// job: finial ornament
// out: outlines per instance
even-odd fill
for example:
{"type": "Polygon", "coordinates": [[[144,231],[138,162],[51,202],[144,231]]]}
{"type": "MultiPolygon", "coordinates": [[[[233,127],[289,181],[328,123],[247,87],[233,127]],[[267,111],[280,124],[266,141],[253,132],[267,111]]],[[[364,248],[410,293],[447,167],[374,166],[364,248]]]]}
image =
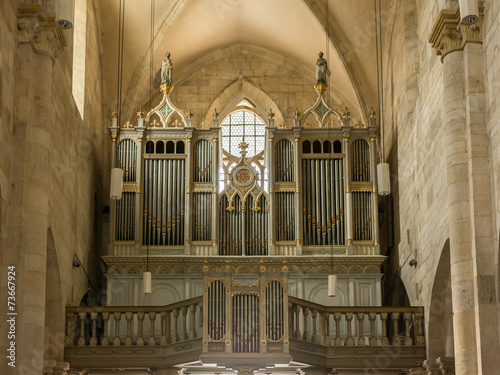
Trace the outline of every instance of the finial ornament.
{"type": "Polygon", "coordinates": [[[295,112],[293,112],[294,117],[297,119],[299,118],[301,114],[298,109],[298,107],[295,112]]]}
{"type": "Polygon", "coordinates": [[[275,113],[272,112],[272,109],[270,109],[268,114],[268,118],[273,119],[275,117],[275,113]]]}
{"type": "Polygon", "coordinates": [[[218,113],[216,108],[215,108],[212,116],[213,116],[214,119],[217,119],[219,117],[219,113],[218,113]]]}
{"type": "Polygon", "coordinates": [[[244,138],[243,136],[242,141],[239,145],[239,147],[242,151],[246,151],[246,149],[247,149],[249,145],[245,142],[244,138]]]}
{"type": "Polygon", "coordinates": [[[369,113],[370,118],[374,118],[376,113],[373,109],[373,107],[371,107],[371,111],[369,113]]]}
{"type": "Polygon", "coordinates": [[[111,113],[111,117],[114,118],[118,118],[118,113],[116,109],[114,110],[112,110],[111,113]]]}
{"type": "Polygon", "coordinates": [[[142,118],[144,117],[144,113],[142,107],[141,107],[139,111],[138,113],[137,111],[137,116],[138,118],[142,118]]]}
{"type": "Polygon", "coordinates": [[[193,116],[193,114],[190,108],[187,115],[187,116],[190,120],[193,116]]]}
{"type": "Polygon", "coordinates": [[[350,114],[351,114],[346,106],[344,113],[343,114],[344,119],[345,118],[349,118],[350,114]]]}

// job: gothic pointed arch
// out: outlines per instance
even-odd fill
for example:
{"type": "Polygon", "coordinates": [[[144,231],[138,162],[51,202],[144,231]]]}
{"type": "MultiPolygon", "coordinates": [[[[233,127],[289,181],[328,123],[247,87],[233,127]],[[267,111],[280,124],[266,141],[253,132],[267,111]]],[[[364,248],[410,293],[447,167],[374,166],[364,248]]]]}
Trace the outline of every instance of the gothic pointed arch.
{"type": "Polygon", "coordinates": [[[45,316],[44,343],[45,350],[44,359],[49,360],[54,360],[58,362],[63,361],[64,355],[64,346],[65,340],[64,333],[65,329],[64,324],[65,319],[61,289],[61,281],[59,263],[52,230],[48,227],[47,234],[46,278],[45,316]]]}
{"type": "Polygon", "coordinates": [[[280,109],[269,95],[259,87],[244,78],[240,77],[224,89],[219,94],[212,103],[205,117],[205,123],[210,123],[213,114],[216,109],[219,114],[220,118],[224,118],[237,108],[240,103],[244,100],[250,100],[255,107],[250,110],[263,119],[267,119],[270,108],[275,114],[275,124],[281,124],[285,121],[282,113],[280,109]]]}
{"type": "Polygon", "coordinates": [[[452,308],[451,281],[450,250],[449,238],[443,246],[437,267],[433,282],[429,312],[427,339],[428,344],[427,349],[427,357],[434,359],[441,357],[454,357],[453,313],[452,308]]]}

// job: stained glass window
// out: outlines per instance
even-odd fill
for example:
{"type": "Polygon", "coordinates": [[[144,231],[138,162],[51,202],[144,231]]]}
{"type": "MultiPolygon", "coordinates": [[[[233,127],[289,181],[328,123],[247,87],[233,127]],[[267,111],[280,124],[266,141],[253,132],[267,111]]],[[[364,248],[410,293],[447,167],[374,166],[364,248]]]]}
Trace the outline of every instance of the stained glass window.
{"type": "Polygon", "coordinates": [[[232,114],[226,118],[222,124],[222,146],[225,151],[234,156],[240,156],[240,150],[239,145],[242,141],[243,135],[248,146],[247,151],[247,157],[251,157],[256,155],[263,151],[265,146],[265,125],[263,121],[253,113],[244,111],[239,111],[232,114]]]}

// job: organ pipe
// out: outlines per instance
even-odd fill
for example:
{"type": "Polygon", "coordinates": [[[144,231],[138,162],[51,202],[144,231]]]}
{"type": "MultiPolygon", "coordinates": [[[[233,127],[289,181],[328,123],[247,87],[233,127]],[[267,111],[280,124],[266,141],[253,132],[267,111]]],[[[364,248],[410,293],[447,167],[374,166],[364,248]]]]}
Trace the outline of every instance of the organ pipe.
{"type": "Polygon", "coordinates": [[[122,199],[116,202],[116,209],[115,232],[115,240],[120,241],[129,241],[134,240],[135,224],[135,193],[131,192],[124,192],[122,195],[122,199]]]}
{"type": "Polygon", "coordinates": [[[144,194],[144,219],[143,223],[144,227],[143,240],[143,245],[184,245],[185,181],[185,159],[145,159],[144,194]]]}
{"type": "Polygon", "coordinates": [[[225,317],[226,295],[226,290],[223,282],[216,280],[211,283],[208,292],[208,334],[211,339],[215,341],[223,340],[225,336],[225,327],[226,321],[225,317]]]}
{"type": "Polygon", "coordinates": [[[302,164],[303,198],[303,231],[305,245],[345,245],[344,211],[343,164],[343,159],[303,159],[302,164]]]}
{"type": "Polygon", "coordinates": [[[277,142],[275,148],[275,178],[277,182],[294,182],[294,148],[292,142],[286,139],[282,139],[277,142]]]}
{"type": "Polygon", "coordinates": [[[352,144],[352,154],[351,152],[352,160],[352,181],[370,181],[370,152],[368,143],[363,139],[356,139],[352,144]]]}
{"type": "Polygon", "coordinates": [[[119,143],[118,148],[118,160],[120,168],[124,171],[124,182],[135,182],[136,178],[137,144],[131,139],[124,139],[119,143]]]}
{"type": "Polygon", "coordinates": [[[213,173],[212,170],[213,166],[212,157],[212,146],[210,142],[206,140],[199,140],[194,144],[193,157],[193,164],[194,168],[193,175],[193,182],[212,182],[213,173]]]}
{"type": "Polygon", "coordinates": [[[372,221],[371,200],[372,202],[371,192],[353,192],[352,196],[353,202],[353,210],[354,232],[354,240],[359,240],[359,241],[372,239],[372,221]]]}

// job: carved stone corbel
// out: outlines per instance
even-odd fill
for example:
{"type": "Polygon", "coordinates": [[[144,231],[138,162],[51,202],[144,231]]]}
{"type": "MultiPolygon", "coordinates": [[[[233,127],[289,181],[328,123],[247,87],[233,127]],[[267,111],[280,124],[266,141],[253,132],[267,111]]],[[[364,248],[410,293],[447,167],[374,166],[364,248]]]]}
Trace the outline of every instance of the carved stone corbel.
{"type": "Polygon", "coordinates": [[[39,5],[19,5],[18,12],[18,39],[19,43],[31,43],[34,49],[47,54],[52,58],[58,58],[66,45],[63,33],[60,29],[56,27],[54,15],[49,14],[39,5]]]}
{"type": "Polygon", "coordinates": [[[445,56],[451,52],[463,50],[468,43],[483,43],[482,31],[483,27],[483,6],[479,6],[479,21],[471,25],[465,25],[461,22],[459,6],[457,5],[454,10],[448,9],[441,10],[435,22],[428,40],[437,55],[441,57],[441,63],[445,56]]]}

